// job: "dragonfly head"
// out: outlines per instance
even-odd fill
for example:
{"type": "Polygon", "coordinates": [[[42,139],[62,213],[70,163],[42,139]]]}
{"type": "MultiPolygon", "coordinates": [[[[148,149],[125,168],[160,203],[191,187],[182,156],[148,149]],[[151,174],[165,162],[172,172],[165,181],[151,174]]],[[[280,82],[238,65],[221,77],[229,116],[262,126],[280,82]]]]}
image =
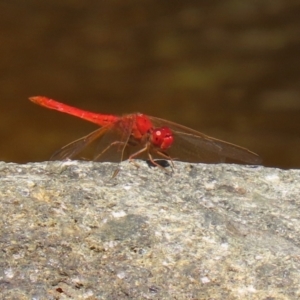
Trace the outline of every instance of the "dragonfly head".
{"type": "Polygon", "coordinates": [[[173,134],[171,130],[167,127],[159,127],[161,128],[157,128],[153,129],[150,136],[150,140],[153,146],[160,148],[161,150],[165,150],[169,148],[172,144],[174,140],[173,134]]]}

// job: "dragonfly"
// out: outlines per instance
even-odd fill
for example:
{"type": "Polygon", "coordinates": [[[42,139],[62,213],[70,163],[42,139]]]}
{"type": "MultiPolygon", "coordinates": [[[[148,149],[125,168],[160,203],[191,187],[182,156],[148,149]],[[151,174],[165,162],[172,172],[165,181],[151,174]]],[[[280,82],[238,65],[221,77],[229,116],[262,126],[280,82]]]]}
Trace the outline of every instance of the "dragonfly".
{"type": "Polygon", "coordinates": [[[76,140],[68,144],[57,151],[52,155],[51,160],[62,160],[71,159],[75,157],[90,145],[97,141],[101,147],[98,146],[93,158],[96,161],[122,161],[127,159],[137,165],[136,158],[145,158],[153,165],[165,169],[159,162],[159,159],[170,161],[173,169],[174,165],[173,160],[178,160],[187,162],[217,163],[230,161],[251,164],[261,164],[261,158],[255,153],[247,149],[234,144],[211,137],[195,130],[170,121],[140,113],[127,114],[120,116],[109,114],[95,113],[70,106],[44,96],[35,96],[28,99],[41,106],[64,113],[75,116],[96,124],[101,127],[87,135],[76,140]]]}

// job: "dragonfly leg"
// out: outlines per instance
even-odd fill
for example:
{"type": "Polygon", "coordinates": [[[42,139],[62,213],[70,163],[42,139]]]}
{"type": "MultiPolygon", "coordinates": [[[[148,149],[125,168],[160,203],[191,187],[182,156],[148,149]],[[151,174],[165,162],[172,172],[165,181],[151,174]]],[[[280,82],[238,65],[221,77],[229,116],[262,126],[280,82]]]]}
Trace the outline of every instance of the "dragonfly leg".
{"type": "MultiPolygon", "coordinates": [[[[150,150],[150,146],[147,144],[146,146],[133,154],[129,157],[129,161],[133,163],[138,167],[140,166],[135,162],[133,161],[135,157],[136,157],[142,153],[145,152],[147,152],[149,160],[153,165],[158,167],[164,170],[165,171],[170,172],[154,160],[149,150],[150,150]]],[[[172,167],[172,171],[174,166],[172,159],[171,158],[171,157],[164,153],[159,151],[156,151],[156,153],[165,158],[171,161],[172,167]]]]}
{"type": "MultiPolygon", "coordinates": [[[[163,166],[155,161],[152,156],[150,152],[148,152],[149,161],[154,165],[158,167],[168,173],[171,173],[170,170],[167,169],[163,166]]],[[[172,167],[174,166],[172,161],[169,156],[165,155],[161,155],[159,151],[156,151],[157,154],[159,154],[165,158],[168,158],[166,159],[171,160],[171,163],[172,173],[174,168],[172,167]]]]}
{"type": "MultiPolygon", "coordinates": [[[[101,151],[101,153],[97,155],[94,159],[95,160],[96,160],[100,157],[113,146],[123,146],[123,148],[125,148],[127,144],[127,143],[119,141],[115,141],[115,142],[110,143],[105,149],[101,151]]],[[[115,169],[111,177],[112,179],[116,177],[120,171],[120,167],[119,167],[115,169]]],[[[123,159],[123,155],[124,149],[123,149],[121,158],[121,162],[123,159]]]]}
{"type": "Polygon", "coordinates": [[[174,165],[172,157],[171,158],[168,154],[157,150],[156,153],[166,159],[170,161],[171,163],[172,169],[175,168],[175,165],[174,165]]]}
{"type": "Polygon", "coordinates": [[[94,159],[96,161],[98,159],[107,151],[113,146],[118,146],[122,145],[122,146],[126,144],[126,143],[120,141],[116,141],[111,143],[105,148],[105,149],[101,151],[102,152],[98,154],[94,159]]]}
{"type": "Polygon", "coordinates": [[[139,164],[134,161],[135,157],[136,157],[142,153],[146,151],[148,151],[148,147],[150,146],[146,145],[145,147],[136,152],[129,156],[128,160],[132,163],[137,167],[139,167],[139,164]]]}

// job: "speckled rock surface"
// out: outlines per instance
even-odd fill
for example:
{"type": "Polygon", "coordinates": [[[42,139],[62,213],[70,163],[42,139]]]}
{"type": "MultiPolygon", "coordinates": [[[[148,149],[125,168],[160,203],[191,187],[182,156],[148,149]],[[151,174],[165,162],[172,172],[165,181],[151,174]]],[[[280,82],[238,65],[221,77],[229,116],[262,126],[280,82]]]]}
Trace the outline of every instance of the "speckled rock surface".
{"type": "Polygon", "coordinates": [[[108,163],[76,162],[63,162],[40,163],[21,165],[0,163],[0,205],[1,209],[0,230],[0,281],[1,299],[261,299],[300,299],[300,293],[300,216],[300,171],[231,165],[193,165],[176,162],[175,173],[169,174],[155,168],[150,168],[142,161],[138,169],[127,162],[121,163],[121,170],[116,178],[110,179],[114,166],[108,163]]]}

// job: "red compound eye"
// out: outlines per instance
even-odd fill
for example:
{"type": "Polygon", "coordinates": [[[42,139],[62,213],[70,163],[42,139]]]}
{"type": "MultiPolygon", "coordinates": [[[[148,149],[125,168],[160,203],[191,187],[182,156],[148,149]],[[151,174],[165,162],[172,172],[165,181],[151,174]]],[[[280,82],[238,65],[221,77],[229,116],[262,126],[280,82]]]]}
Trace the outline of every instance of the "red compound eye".
{"type": "Polygon", "coordinates": [[[174,138],[171,130],[167,127],[162,127],[158,128],[155,128],[152,132],[150,138],[152,144],[157,147],[163,150],[167,149],[172,145],[174,138]]]}

